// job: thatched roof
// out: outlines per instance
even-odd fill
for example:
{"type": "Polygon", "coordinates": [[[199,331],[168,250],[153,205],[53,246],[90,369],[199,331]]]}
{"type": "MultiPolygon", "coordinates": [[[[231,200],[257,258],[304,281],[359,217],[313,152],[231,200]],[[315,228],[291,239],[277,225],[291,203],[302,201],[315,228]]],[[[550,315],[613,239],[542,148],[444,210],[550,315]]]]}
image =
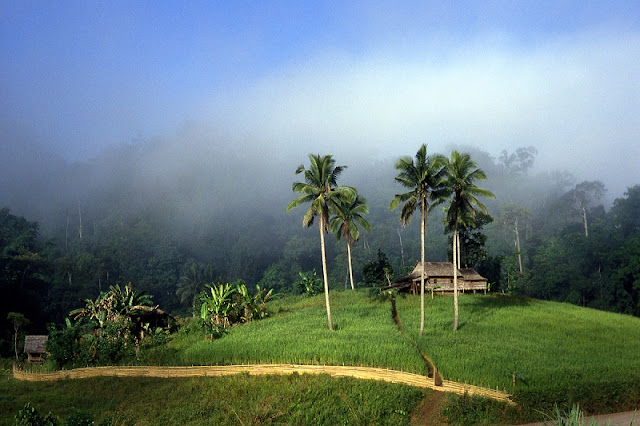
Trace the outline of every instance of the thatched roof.
{"type": "Polygon", "coordinates": [[[47,335],[25,335],[24,353],[39,353],[41,354],[46,352],[45,346],[49,336],[47,335]]]}
{"type": "MultiPolygon", "coordinates": [[[[448,278],[452,278],[453,276],[452,272],[453,268],[453,264],[450,262],[425,262],[425,275],[429,277],[437,278],[441,277],[448,278]]],[[[422,271],[422,265],[419,261],[414,268],[412,274],[416,272],[418,279],[422,271]]],[[[462,278],[462,276],[459,269],[457,273],[458,278],[462,278]]]]}
{"type": "Polygon", "coordinates": [[[460,269],[465,281],[486,281],[487,279],[481,276],[478,272],[471,268],[467,268],[463,269],[460,269]]]}

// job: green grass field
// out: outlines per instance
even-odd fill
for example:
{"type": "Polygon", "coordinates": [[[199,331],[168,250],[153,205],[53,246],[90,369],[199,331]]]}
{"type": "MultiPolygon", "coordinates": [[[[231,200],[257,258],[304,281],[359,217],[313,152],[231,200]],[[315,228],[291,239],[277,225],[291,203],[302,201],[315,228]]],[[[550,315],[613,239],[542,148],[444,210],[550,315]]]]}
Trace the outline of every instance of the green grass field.
{"type": "Polygon", "coordinates": [[[574,305],[501,295],[460,295],[460,329],[453,333],[453,299],[450,295],[426,299],[425,333],[419,338],[419,297],[398,297],[397,309],[405,330],[433,360],[445,378],[493,388],[505,389],[523,403],[552,406],[554,402],[563,403],[580,402],[591,410],[602,411],[637,405],[640,397],[640,318],[582,308],[574,305]],[[516,386],[512,385],[514,372],[516,376],[516,386]]]}
{"type": "Polygon", "coordinates": [[[279,423],[294,424],[381,424],[397,425],[409,424],[411,411],[425,395],[425,391],[401,385],[344,378],[332,378],[327,375],[255,376],[242,375],[213,378],[160,379],[148,378],[99,378],[50,382],[20,382],[8,377],[6,372],[0,380],[0,425],[13,425],[16,413],[29,401],[43,414],[51,412],[60,419],[67,419],[72,416],[90,417],[98,424],[131,425],[223,425],[279,423]]]}
{"type": "MultiPolygon", "coordinates": [[[[434,361],[444,378],[511,392],[520,406],[515,413],[498,405],[452,398],[464,424],[464,411],[493,411],[483,422],[540,419],[540,410],[551,414],[555,402],[564,410],[579,402],[587,412],[608,412],[636,408],[640,402],[640,319],[563,304],[501,295],[463,295],[460,299],[461,328],[453,333],[453,298],[447,295],[426,300],[426,326],[424,336],[418,337],[420,297],[397,295],[396,307],[407,337],[401,334],[393,321],[390,299],[371,297],[367,291],[335,291],[330,294],[336,332],[328,332],[323,295],[310,298],[290,297],[272,302],[268,319],[232,328],[227,335],[214,341],[205,340],[200,333],[178,332],[167,345],[149,350],[136,362],[140,364],[194,365],[265,363],[285,363],[377,366],[425,374],[426,367],[411,339],[434,361]]],[[[305,423],[313,416],[325,424],[348,418],[350,423],[395,423],[408,421],[411,412],[425,393],[405,386],[354,380],[332,379],[326,376],[262,377],[239,376],[207,379],[97,379],[31,384],[3,378],[0,384],[0,407],[4,425],[29,399],[43,410],[65,416],[69,407],[83,407],[100,420],[121,409],[135,422],[156,417],[171,423],[197,424],[205,418],[221,424],[269,422],[305,423]],[[95,394],[111,388],[117,389],[112,398],[95,394]]]]}
{"type": "Polygon", "coordinates": [[[399,333],[392,318],[389,300],[369,297],[366,292],[331,292],[332,311],[336,331],[328,331],[324,299],[322,295],[311,298],[293,297],[273,302],[271,309],[274,313],[271,318],[232,328],[229,334],[218,340],[211,341],[191,336],[179,336],[165,349],[163,354],[152,354],[148,362],[159,361],[164,364],[191,365],[212,365],[262,363],[285,363],[374,366],[426,374],[426,365],[411,343],[399,333]]]}

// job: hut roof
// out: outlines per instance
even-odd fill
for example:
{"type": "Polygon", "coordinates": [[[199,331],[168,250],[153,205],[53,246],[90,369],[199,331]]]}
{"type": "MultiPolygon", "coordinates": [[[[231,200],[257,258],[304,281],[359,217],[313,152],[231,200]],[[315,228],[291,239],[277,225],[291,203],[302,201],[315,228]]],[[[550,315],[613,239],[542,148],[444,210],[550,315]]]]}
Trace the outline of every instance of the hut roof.
{"type": "MultiPolygon", "coordinates": [[[[452,277],[453,264],[450,262],[425,262],[425,276],[430,277],[452,277]]],[[[419,279],[422,272],[422,266],[421,262],[418,262],[410,275],[415,276],[416,280],[418,277],[419,279]]],[[[456,274],[459,278],[463,278],[459,269],[456,274]]]]}
{"type": "Polygon", "coordinates": [[[460,269],[460,271],[466,281],[486,281],[486,278],[482,277],[478,272],[471,268],[466,268],[464,269],[460,269]]]}
{"type": "Polygon", "coordinates": [[[45,353],[46,351],[45,345],[48,340],[49,335],[25,335],[24,353],[45,353]]]}

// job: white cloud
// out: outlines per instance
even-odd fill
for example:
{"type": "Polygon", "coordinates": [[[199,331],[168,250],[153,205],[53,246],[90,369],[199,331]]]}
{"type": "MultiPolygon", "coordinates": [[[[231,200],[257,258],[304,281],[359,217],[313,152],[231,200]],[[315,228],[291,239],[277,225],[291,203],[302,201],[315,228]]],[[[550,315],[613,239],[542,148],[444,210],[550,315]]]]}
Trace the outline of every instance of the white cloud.
{"type": "Polygon", "coordinates": [[[550,168],[567,169],[586,179],[601,179],[618,189],[640,182],[638,137],[640,129],[640,34],[582,33],[527,48],[516,47],[499,38],[480,40],[442,52],[435,44],[417,46],[415,57],[383,50],[357,59],[336,51],[318,53],[313,60],[283,69],[249,87],[215,100],[207,118],[223,124],[226,131],[238,138],[272,146],[275,150],[297,155],[312,151],[329,152],[346,157],[411,154],[419,143],[427,142],[440,151],[450,143],[472,144],[496,155],[502,150],[534,144],[539,150],[539,162],[550,168]]]}

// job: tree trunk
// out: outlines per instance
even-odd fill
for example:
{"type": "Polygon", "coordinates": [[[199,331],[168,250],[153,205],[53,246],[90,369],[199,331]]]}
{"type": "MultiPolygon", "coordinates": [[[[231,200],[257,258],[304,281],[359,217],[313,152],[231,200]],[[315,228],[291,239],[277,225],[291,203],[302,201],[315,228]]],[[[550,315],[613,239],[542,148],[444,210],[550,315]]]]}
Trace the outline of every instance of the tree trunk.
{"type": "Polygon", "coordinates": [[[401,265],[404,266],[404,258],[403,243],[400,231],[400,228],[397,228],[397,232],[399,237],[400,246],[401,256],[401,265]]]}
{"type": "Polygon", "coordinates": [[[458,293],[457,270],[457,255],[456,250],[457,246],[456,241],[458,236],[457,225],[454,227],[453,242],[453,254],[452,258],[453,262],[453,272],[454,294],[454,324],[453,329],[455,332],[458,328],[459,317],[458,300],[458,293]]]}
{"type": "Polygon", "coordinates": [[[18,347],[17,348],[18,330],[19,329],[18,327],[14,327],[15,332],[14,335],[14,346],[16,362],[19,362],[18,347]]]}
{"type": "Polygon", "coordinates": [[[331,310],[330,309],[329,292],[327,270],[326,258],[325,249],[325,241],[324,234],[325,228],[324,223],[324,219],[321,213],[318,221],[319,225],[321,242],[322,263],[323,269],[324,289],[325,295],[326,307],[328,319],[328,325],[330,330],[333,331],[334,330],[332,322],[331,310]]]}
{"type": "Polygon", "coordinates": [[[82,239],[83,235],[82,217],[81,208],[80,202],[78,200],[78,204],[79,222],[79,239],[82,239]]]}
{"type": "Polygon", "coordinates": [[[583,213],[583,219],[584,225],[585,237],[588,237],[588,230],[587,219],[586,210],[584,206],[582,207],[583,213]]]}
{"type": "Polygon", "coordinates": [[[68,248],[68,234],[70,221],[70,217],[68,211],[67,213],[66,223],[65,236],[65,250],[69,249],[68,248]]]}
{"type": "Polygon", "coordinates": [[[421,199],[421,263],[422,267],[421,278],[421,285],[420,289],[421,305],[420,330],[419,335],[422,336],[423,335],[425,319],[424,295],[425,279],[425,233],[426,211],[425,200],[424,195],[421,199]]]}
{"type": "Polygon", "coordinates": [[[459,232],[456,239],[457,261],[457,267],[459,268],[461,265],[461,254],[460,237],[459,232]]]}
{"type": "Polygon", "coordinates": [[[516,243],[516,247],[518,255],[519,269],[520,275],[523,275],[523,270],[521,252],[518,227],[518,221],[516,217],[515,222],[515,229],[516,243]]]}
{"type": "Polygon", "coordinates": [[[350,244],[347,240],[348,256],[349,273],[350,279],[351,289],[353,290],[355,289],[354,285],[352,267],[352,262],[351,255],[350,244]]]}

